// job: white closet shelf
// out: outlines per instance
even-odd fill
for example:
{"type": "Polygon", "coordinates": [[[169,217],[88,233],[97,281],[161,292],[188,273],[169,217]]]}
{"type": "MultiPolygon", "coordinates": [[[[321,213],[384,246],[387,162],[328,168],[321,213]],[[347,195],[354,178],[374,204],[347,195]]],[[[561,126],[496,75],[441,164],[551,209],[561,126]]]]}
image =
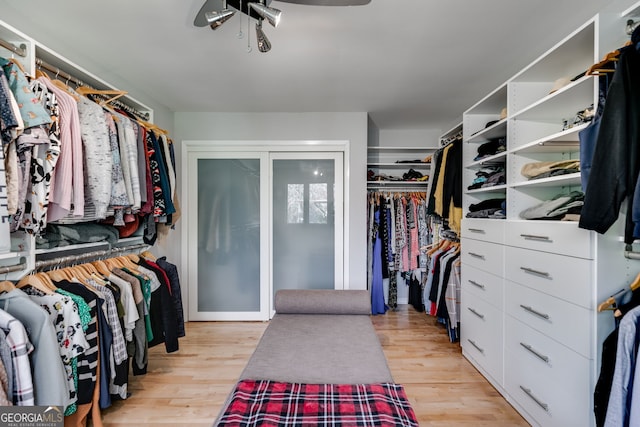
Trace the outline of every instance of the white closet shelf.
{"type": "Polygon", "coordinates": [[[560,132],[547,136],[507,151],[512,154],[525,153],[568,153],[579,152],[579,132],[589,126],[590,122],[588,122],[560,132]]]}
{"type": "Polygon", "coordinates": [[[506,161],[506,152],[502,152],[491,156],[488,156],[479,160],[471,162],[464,167],[470,169],[481,169],[482,167],[500,165],[504,165],[506,161]]]}
{"type": "Polygon", "coordinates": [[[465,141],[468,143],[483,143],[488,140],[498,138],[505,137],[506,133],[506,125],[507,119],[505,118],[490,126],[477,132],[471,136],[465,141]]]}
{"type": "Polygon", "coordinates": [[[576,186],[581,185],[581,176],[580,172],[571,174],[563,175],[546,178],[530,180],[511,184],[511,187],[518,188],[534,187],[538,188],[547,187],[572,186],[576,186]]]}
{"type": "Polygon", "coordinates": [[[423,162],[402,163],[390,162],[371,162],[366,165],[373,168],[376,167],[393,168],[404,169],[414,167],[427,168],[431,168],[431,163],[423,162]]]}
{"type": "Polygon", "coordinates": [[[496,185],[498,186],[486,187],[470,190],[465,190],[465,194],[472,194],[487,193],[485,194],[494,193],[504,193],[507,187],[507,185],[496,185]]]}
{"type": "Polygon", "coordinates": [[[594,81],[593,76],[585,76],[575,81],[531,104],[512,115],[515,120],[524,120],[548,122],[555,122],[560,116],[569,119],[578,112],[578,108],[584,109],[593,104],[593,89],[594,81]],[[572,112],[572,107],[577,110],[572,112]]]}

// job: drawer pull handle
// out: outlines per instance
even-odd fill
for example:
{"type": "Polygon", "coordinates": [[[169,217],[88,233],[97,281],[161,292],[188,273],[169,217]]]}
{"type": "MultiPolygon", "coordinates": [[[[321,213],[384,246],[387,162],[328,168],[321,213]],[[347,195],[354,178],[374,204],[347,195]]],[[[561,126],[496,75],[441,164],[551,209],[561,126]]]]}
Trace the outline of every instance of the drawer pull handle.
{"type": "Polygon", "coordinates": [[[484,354],[484,349],[483,349],[476,344],[473,340],[469,339],[467,339],[468,342],[479,351],[479,352],[484,354]]]}
{"type": "Polygon", "coordinates": [[[485,289],[485,285],[480,284],[472,280],[468,280],[469,283],[483,290],[485,289]]]}
{"type": "Polygon", "coordinates": [[[478,313],[475,309],[468,307],[468,310],[475,315],[481,319],[483,319],[486,317],[482,314],[478,313]]]}
{"type": "Polygon", "coordinates": [[[547,272],[544,272],[526,267],[520,267],[520,269],[528,273],[545,277],[549,278],[550,276],[551,275],[547,272]]]}
{"type": "Polygon", "coordinates": [[[536,240],[544,241],[548,241],[550,242],[551,240],[552,239],[547,236],[545,236],[526,234],[521,234],[519,235],[525,239],[536,240]]]}
{"type": "Polygon", "coordinates": [[[520,384],[520,389],[526,394],[537,404],[544,410],[548,413],[549,409],[548,404],[544,403],[535,396],[531,391],[531,390],[521,385],[520,384]]]}
{"type": "Polygon", "coordinates": [[[484,255],[477,254],[472,252],[468,252],[469,255],[476,258],[480,259],[485,260],[485,259],[484,255]]]}
{"type": "Polygon", "coordinates": [[[481,229],[473,228],[469,228],[468,231],[475,233],[480,233],[485,234],[485,230],[481,229]]]}
{"type": "Polygon", "coordinates": [[[546,320],[549,320],[550,318],[551,317],[547,314],[542,313],[533,309],[532,307],[523,305],[522,304],[519,306],[528,312],[546,320]]]}
{"type": "Polygon", "coordinates": [[[540,359],[546,363],[549,363],[549,357],[546,356],[533,349],[532,346],[522,342],[520,342],[520,345],[527,350],[540,359]]]}

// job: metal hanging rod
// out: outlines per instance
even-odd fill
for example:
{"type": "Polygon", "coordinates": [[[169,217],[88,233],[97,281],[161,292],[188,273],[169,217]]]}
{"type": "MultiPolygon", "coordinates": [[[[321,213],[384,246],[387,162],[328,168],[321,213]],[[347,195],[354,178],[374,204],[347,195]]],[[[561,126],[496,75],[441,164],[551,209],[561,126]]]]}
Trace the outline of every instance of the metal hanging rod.
{"type": "MultiPolygon", "coordinates": [[[[73,82],[77,87],[83,86],[95,89],[85,82],[73,76],[46,62],[39,58],[36,58],[36,64],[39,68],[43,68],[55,74],[56,78],[60,77],[62,79],[73,82]]],[[[118,100],[115,100],[110,103],[117,107],[135,115],[141,119],[146,121],[149,120],[149,112],[142,112],[128,105],[123,103],[118,100]]]]}
{"type": "Polygon", "coordinates": [[[0,269],[0,274],[7,274],[9,273],[18,271],[23,270],[27,267],[27,263],[24,260],[24,258],[21,258],[21,262],[18,264],[7,266],[1,266],[0,269]]]}
{"type": "Polygon", "coordinates": [[[58,265],[63,265],[80,261],[85,261],[91,259],[98,259],[104,257],[110,257],[114,255],[128,252],[129,253],[135,252],[141,249],[145,249],[150,246],[146,244],[142,243],[138,244],[120,247],[115,247],[110,249],[97,251],[88,252],[80,254],[54,258],[49,260],[37,261],[35,264],[35,270],[37,270],[51,266],[58,265]]]}
{"type": "Polygon", "coordinates": [[[640,252],[637,252],[633,251],[633,246],[629,244],[628,243],[625,247],[624,256],[629,259],[640,260],[640,252]]]}
{"type": "Polygon", "coordinates": [[[635,21],[632,19],[628,19],[626,25],[626,31],[627,35],[632,35],[632,34],[635,30],[640,25],[640,21],[635,21]]]}
{"type": "Polygon", "coordinates": [[[13,53],[14,53],[22,57],[26,57],[27,53],[26,52],[27,47],[24,43],[19,45],[19,47],[9,42],[2,39],[0,39],[0,45],[13,53]]]}

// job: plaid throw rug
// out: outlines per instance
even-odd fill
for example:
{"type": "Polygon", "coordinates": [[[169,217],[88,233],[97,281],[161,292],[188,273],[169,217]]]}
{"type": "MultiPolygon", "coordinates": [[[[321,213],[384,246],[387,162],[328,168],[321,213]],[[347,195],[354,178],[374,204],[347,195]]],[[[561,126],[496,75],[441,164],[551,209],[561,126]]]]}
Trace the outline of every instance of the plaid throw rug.
{"type": "Polygon", "coordinates": [[[232,395],[231,400],[225,412],[219,419],[219,426],[261,426],[265,427],[312,426],[404,426],[418,426],[418,422],[407,398],[403,386],[396,384],[344,385],[330,384],[308,384],[286,383],[265,380],[259,381],[245,380],[238,383],[232,395]]]}

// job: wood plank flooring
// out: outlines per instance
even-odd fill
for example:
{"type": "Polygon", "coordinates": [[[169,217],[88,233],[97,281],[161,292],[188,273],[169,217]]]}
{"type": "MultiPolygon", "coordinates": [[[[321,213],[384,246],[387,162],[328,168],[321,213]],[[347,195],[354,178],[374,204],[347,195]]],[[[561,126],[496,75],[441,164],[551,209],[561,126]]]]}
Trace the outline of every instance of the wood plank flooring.
{"type": "MultiPolygon", "coordinates": [[[[211,426],[267,325],[262,322],[191,322],[186,325],[187,337],[181,338],[179,352],[167,355],[161,345],[150,349],[148,373],[144,376],[130,376],[129,389],[131,397],[125,401],[117,402],[103,413],[104,427],[145,426],[183,426],[198,427],[211,426]]],[[[419,313],[409,306],[401,306],[398,311],[371,317],[395,380],[404,386],[421,426],[493,426],[528,426],[526,422],[476,370],[462,355],[458,344],[451,344],[444,329],[423,313],[419,313]]]]}

